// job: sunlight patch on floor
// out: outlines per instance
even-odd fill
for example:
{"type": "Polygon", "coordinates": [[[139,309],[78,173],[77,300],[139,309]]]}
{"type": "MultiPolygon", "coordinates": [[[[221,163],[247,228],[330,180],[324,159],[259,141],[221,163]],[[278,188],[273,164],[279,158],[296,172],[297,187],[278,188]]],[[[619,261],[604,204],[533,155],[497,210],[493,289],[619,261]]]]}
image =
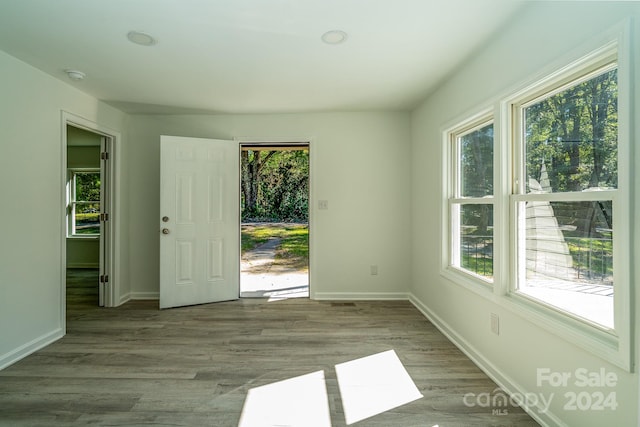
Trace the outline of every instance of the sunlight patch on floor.
{"type": "MultiPolygon", "coordinates": [[[[423,397],[393,349],[384,352],[336,365],[335,366],[346,424],[349,425],[419,399],[423,397]]],[[[324,371],[319,371],[251,389],[247,395],[238,427],[296,426],[307,427],[331,427],[330,413],[324,371]]]]}
{"type": "Polygon", "coordinates": [[[247,395],[240,420],[239,427],[295,426],[306,427],[331,427],[328,397],[326,389],[324,371],[318,371],[309,374],[251,389],[247,395]]]}
{"type": "Polygon", "coordinates": [[[337,365],[335,367],[347,425],[351,424],[395,408],[423,397],[397,356],[394,349],[381,353],[337,365]]]}

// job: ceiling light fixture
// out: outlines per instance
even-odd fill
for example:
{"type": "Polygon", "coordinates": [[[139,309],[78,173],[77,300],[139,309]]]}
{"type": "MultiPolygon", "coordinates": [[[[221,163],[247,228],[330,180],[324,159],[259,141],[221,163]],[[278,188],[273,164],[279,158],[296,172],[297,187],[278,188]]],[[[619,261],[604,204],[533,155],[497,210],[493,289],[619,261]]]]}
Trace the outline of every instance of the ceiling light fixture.
{"type": "Polygon", "coordinates": [[[346,41],[348,36],[346,32],[339,30],[332,30],[323,34],[321,38],[323,42],[328,44],[335,45],[343,43],[346,41]]]}
{"type": "Polygon", "coordinates": [[[144,46],[151,46],[156,44],[157,40],[149,34],[141,32],[135,31],[130,31],[127,35],[128,40],[136,44],[144,46]]]}
{"type": "Polygon", "coordinates": [[[81,81],[87,76],[84,72],[76,70],[65,70],[65,72],[70,79],[74,81],[81,81]]]}

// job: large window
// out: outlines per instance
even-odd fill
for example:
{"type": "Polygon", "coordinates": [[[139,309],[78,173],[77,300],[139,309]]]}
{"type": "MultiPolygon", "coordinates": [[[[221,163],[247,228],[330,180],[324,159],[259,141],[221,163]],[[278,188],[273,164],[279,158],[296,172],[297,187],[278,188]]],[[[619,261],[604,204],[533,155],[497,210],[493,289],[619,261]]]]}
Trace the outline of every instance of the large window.
{"type": "Polygon", "coordinates": [[[485,118],[458,127],[449,133],[449,140],[452,164],[450,181],[449,210],[451,235],[450,240],[450,267],[479,278],[488,283],[493,281],[493,247],[494,243],[493,228],[493,167],[494,147],[493,125],[490,119],[485,118]]]}
{"type": "Polygon", "coordinates": [[[616,236],[618,208],[615,202],[618,185],[618,124],[617,67],[614,61],[576,75],[565,85],[545,88],[544,92],[524,99],[513,104],[515,150],[518,154],[514,162],[513,220],[515,224],[516,258],[517,271],[515,285],[516,292],[609,329],[614,329],[614,240],[616,236]]]}
{"type": "Polygon", "coordinates": [[[626,368],[630,366],[631,343],[630,294],[630,213],[629,74],[625,56],[619,57],[618,40],[554,72],[472,117],[464,119],[444,132],[446,160],[443,217],[443,273],[446,277],[519,313],[540,325],[626,368]]]}
{"type": "Polygon", "coordinates": [[[68,232],[69,236],[97,236],[100,232],[100,169],[85,169],[79,170],[71,169],[69,172],[68,191],[69,197],[69,203],[68,207],[69,215],[68,232]]]}

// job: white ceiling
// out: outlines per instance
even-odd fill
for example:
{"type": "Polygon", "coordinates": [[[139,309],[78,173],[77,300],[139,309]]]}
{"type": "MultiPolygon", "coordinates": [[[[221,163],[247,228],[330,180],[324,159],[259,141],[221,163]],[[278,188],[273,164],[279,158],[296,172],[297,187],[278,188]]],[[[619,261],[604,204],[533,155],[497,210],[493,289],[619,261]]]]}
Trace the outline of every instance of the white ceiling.
{"type": "Polygon", "coordinates": [[[525,3],[520,0],[0,0],[0,49],[25,62],[127,112],[138,113],[214,112],[225,113],[254,113],[367,110],[406,110],[412,108],[504,24],[525,3]],[[128,42],[126,35],[133,30],[146,32],[157,38],[156,46],[144,47],[128,42]],[[321,41],[321,34],[336,29],[348,32],[348,41],[339,45],[327,45],[321,41]],[[73,82],[64,74],[64,69],[77,69],[86,73],[85,81],[73,82]]]}

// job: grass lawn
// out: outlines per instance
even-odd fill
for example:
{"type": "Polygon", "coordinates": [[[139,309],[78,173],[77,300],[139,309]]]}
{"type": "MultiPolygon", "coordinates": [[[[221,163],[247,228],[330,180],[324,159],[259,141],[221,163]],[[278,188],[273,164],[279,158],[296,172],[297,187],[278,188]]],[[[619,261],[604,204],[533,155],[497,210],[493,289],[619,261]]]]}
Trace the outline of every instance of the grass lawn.
{"type": "Polygon", "coordinates": [[[289,224],[275,223],[273,224],[263,224],[255,225],[243,224],[241,227],[241,242],[242,254],[252,249],[265,242],[272,237],[277,237],[282,239],[281,246],[277,249],[275,263],[276,265],[297,270],[304,270],[308,269],[309,263],[309,232],[307,224],[289,224]]]}

